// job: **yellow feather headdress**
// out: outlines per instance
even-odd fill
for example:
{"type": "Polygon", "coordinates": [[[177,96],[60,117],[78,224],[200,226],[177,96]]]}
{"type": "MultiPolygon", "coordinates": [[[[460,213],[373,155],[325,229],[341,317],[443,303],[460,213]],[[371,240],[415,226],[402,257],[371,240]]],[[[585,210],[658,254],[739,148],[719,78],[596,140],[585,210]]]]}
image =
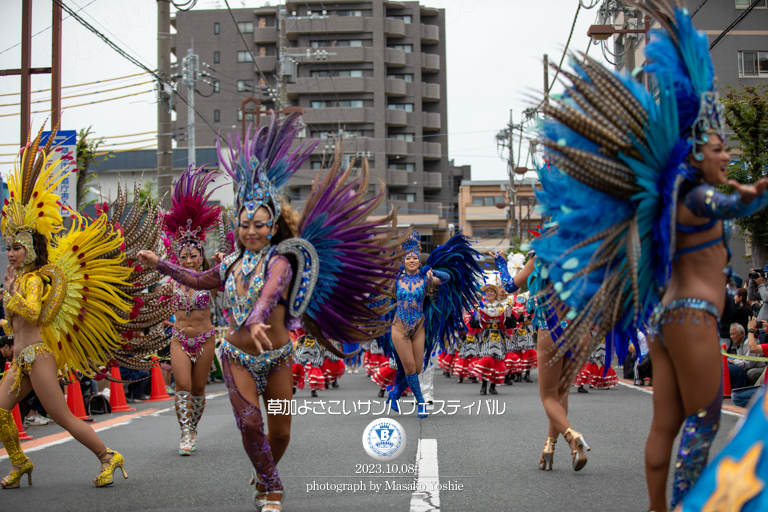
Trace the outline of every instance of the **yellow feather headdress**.
{"type": "Polygon", "coordinates": [[[43,149],[39,146],[43,131],[42,127],[35,140],[27,144],[15,162],[13,172],[8,179],[9,198],[4,201],[0,223],[6,247],[10,248],[15,242],[22,245],[28,250],[24,265],[30,264],[36,257],[33,244],[32,233],[41,233],[50,241],[53,235],[63,229],[59,198],[54,191],[68,173],[67,167],[57,170],[61,159],[52,159],[51,150],[56,132],[54,128],[43,149]]]}

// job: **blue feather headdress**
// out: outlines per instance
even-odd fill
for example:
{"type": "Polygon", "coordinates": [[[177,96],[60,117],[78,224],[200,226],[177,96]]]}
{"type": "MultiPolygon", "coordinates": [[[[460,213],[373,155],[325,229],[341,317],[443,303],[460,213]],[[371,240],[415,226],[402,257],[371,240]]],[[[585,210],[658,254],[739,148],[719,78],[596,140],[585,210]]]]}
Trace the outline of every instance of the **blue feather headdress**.
{"type": "Polygon", "coordinates": [[[414,253],[418,256],[421,248],[420,243],[420,235],[417,231],[413,230],[408,234],[408,236],[402,244],[402,250],[406,256],[414,253]]]}
{"type": "Polygon", "coordinates": [[[250,127],[243,142],[237,134],[234,145],[228,135],[229,152],[222,151],[217,141],[217,148],[221,167],[227,171],[237,185],[236,207],[238,214],[244,207],[250,220],[260,207],[265,207],[270,215],[271,236],[276,230],[276,222],[282,211],[280,191],[290,178],[307,159],[320,141],[305,141],[293,153],[288,154],[300,128],[299,114],[291,114],[281,122],[271,113],[270,123],[250,137],[250,127]]]}

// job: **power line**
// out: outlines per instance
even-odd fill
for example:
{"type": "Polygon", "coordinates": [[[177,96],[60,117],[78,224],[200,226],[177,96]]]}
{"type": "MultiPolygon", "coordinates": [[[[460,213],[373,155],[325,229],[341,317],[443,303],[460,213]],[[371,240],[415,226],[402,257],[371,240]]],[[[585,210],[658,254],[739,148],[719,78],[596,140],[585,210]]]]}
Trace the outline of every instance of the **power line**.
{"type": "Polygon", "coordinates": [[[706,4],[708,0],[702,0],[702,1],[698,6],[693,12],[691,16],[691,19],[695,16],[702,7],[706,4]]]}
{"type": "MultiPolygon", "coordinates": [[[[66,109],[84,106],[116,100],[147,93],[150,92],[154,92],[153,90],[149,90],[125,95],[113,98],[109,98],[101,100],[98,100],[80,104],[72,105],[63,108],[66,109]]],[[[0,117],[8,117],[13,116],[20,115],[20,111],[15,113],[5,114],[0,115],[0,117]]],[[[46,109],[48,110],[33,111],[30,113],[40,113],[51,112],[51,109],[46,109]]]]}
{"type": "MultiPolygon", "coordinates": [[[[143,73],[138,73],[121,77],[111,78],[112,79],[99,80],[78,84],[62,86],[62,89],[74,88],[114,81],[118,81],[127,79],[132,78],[146,74],[145,72],[141,72],[143,73]]],[[[13,93],[8,93],[0,94],[0,97],[11,96],[18,96],[21,92],[15,92],[13,93]]],[[[43,89],[35,90],[31,91],[32,94],[51,91],[49,87],[48,89],[43,89]]]]}
{"type": "MultiPolygon", "coordinates": [[[[154,82],[150,80],[151,81],[147,81],[134,84],[124,85],[117,87],[103,90],[99,91],[94,91],[62,97],[61,99],[69,99],[107,92],[110,92],[152,83],[154,82]]],[[[48,99],[36,100],[31,102],[32,104],[37,103],[46,103],[52,101],[52,99],[48,99]]],[[[19,103],[4,104],[0,104],[0,108],[4,107],[21,105],[20,101],[19,103]]]]}
{"type": "Polygon", "coordinates": [[[717,44],[727,36],[729,32],[735,28],[760,2],[764,2],[764,0],[754,0],[750,6],[739,16],[716,38],[712,42],[709,47],[709,50],[712,51],[717,44]]]}

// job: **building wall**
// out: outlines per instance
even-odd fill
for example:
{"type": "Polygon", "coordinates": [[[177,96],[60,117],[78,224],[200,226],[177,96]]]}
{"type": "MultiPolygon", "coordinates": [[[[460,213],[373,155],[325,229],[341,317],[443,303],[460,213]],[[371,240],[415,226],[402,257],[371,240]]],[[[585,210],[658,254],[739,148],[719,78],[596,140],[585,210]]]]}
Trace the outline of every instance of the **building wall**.
{"type": "MultiPolygon", "coordinates": [[[[287,20],[287,52],[299,63],[295,79],[287,88],[290,105],[305,108],[306,137],[346,132],[344,154],[355,153],[368,158],[372,172],[385,184],[388,203],[398,208],[401,223],[409,222],[442,230],[447,230],[446,215],[454,211],[453,174],[448,163],[446,79],[445,25],[444,10],[424,7],[417,2],[391,2],[367,1],[332,4],[310,1],[292,6],[298,17],[306,17],[309,9],[316,15],[326,8],[328,18],[287,20]],[[389,109],[388,104],[410,104],[413,112],[389,109]],[[339,16],[339,11],[361,11],[362,16],[339,16]],[[362,71],[362,76],[336,76],[351,71],[362,71]],[[411,52],[387,46],[411,45],[411,52]],[[313,102],[326,102],[326,108],[312,108],[313,102]],[[412,75],[412,80],[389,77],[393,75],[412,75]],[[314,58],[318,51],[328,52],[323,59],[314,58]],[[412,135],[413,141],[396,139],[412,135]],[[409,24],[397,17],[411,17],[409,24]],[[360,100],[363,107],[353,105],[360,100]]],[[[236,91],[237,80],[251,80],[258,86],[259,78],[252,63],[237,63],[237,52],[245,50],[227,10],[195,10],[177,13],[172,46],[178,59],[182,59],[194,38],[194,51],[215,70],[210,72],[221,79],[221,91],[206,98],[196,95],[196,107],[224,135],[240,125],[236,118],[241,101],[254,93],[236,91]],[[212,63],[215,50],[219,52],[221,63],[212,63]],[[220,122],[213,122],[215,110],[219,110],[220,122]],[[214,35],[214,23],[219,23],[220,33],[214,35]]],[[[277,6],[254,9],[233,9],[238,22],[253,22],[253,34],[244,34],[267,83],[275,86],[274,72],[278,59],[277,6]]],[[[307,196],[321,161],[328,160],[336,144],[333,139],[322,136],[320,144],[311,157],[288,184],[290,196],[300,208],[307,196]]],[[[211,145],[215,139],[214,132],[198,119],[196,125],[198,149],[211,145]]],[[[183,134],[187,123],[187,106],[179,104],[175,132],[183,134]]],[[[380,190],[378,180],[373,179],[371,192],[380,190]]],[[[207,94],[212,89],[203,83],[197,87],[207,94]]],[[[178,147],[186,147],[186,141],[181,136],[178,147]]]]}

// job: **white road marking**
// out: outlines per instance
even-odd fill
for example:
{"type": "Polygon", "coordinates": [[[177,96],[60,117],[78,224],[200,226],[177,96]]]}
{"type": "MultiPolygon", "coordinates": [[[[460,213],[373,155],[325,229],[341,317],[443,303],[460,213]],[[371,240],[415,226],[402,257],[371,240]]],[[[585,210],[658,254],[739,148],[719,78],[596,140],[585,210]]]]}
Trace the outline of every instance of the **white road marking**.
{"type": "MultiPolygon", "coordinates": [[[[649,394],[653,394],[652,390],[645,389],[644,387],[631,385],[620,381],[617,384],[649,394]]],[[[725,409],[721,409],[721,414],[723,414],[738,417],[743,417],[744,414],[727,410],[725,409]]]]}
{"type": "Polygon", "coordinates": [[[440,511],[439,486],[439,472],[437,454],[437,439],[420,439],[419,441],[416,460],[418,477],[417,482],[417,490],[413,492],[410,504],[410,512],[440,511]]]}

